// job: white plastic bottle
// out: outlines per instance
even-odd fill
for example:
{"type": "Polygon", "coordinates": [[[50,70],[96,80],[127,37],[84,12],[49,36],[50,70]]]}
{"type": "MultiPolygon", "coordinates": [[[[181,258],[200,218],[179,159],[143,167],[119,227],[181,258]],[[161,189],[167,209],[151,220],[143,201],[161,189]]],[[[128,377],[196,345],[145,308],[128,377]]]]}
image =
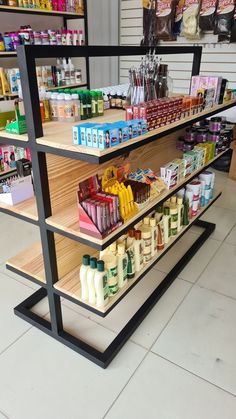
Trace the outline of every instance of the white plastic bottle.
{"type": "Polygon", "coordinates": [[[71,60],[71,58],[69,58],[68,61],[68,65],[70,73],[70,84],[75,84],[76,80],[75,82],[75,68],[71,60]]]}
{"type": "Polygon", "coordinates": [[[74,110],[74,104],[70,94],[65,94],[65,106],[64,110],[65,116],[65,122],[73,122],[75,121],[74,110]]]}
{"type": "Polygon", "coordinates": [[[57,107],[58,117],[58,121],[63,122],[65,121],[65,103],[64,96],[66,96],[62,93],[61,93],[57,95],[57,107]]]}
{"type": "Polygon", "coordinates": [[[82,264],[80,268],[80,273],[81,291],[81,299],[85,301],[88,300],[89,295],[88,291],[87,274],[88,270],[90,266],[90,256],[88,255],[84,255],[83,257],[82,264]]]}
{"type": "Polygon", "coordinates": [[[91,258],[90,261],[90,266],[87,273],[88,294],[88,299],[89,303],[95,305],[96,303],[96,295],[94,283],[94,277],[96,272],[97,264],[97,259],[95,258],[91,258]]]}
{"type": "Polygon", "coordinates": [[[136,230],[135,233],[134,250],[135,268],[135,272],[139,272],[143,267],[143,241],[141,237],[141,232],[140,230],[136,230]]]}
{"type": "Polygon", "coordinates": [[[141,234],[143,241],[143,254],[144,264],[149,262],[151,258],[151,248],[152,238],[151,229],[149,225],[147,224],[147,220],[149,220],[148,218],[145,223],[140,228],[141,234]]]}
{"type": "Polygon", "coordinates": [[[151,218],[150,220],[151,236],[151,257],[154,257],[157,253],[157,227],[155,218],[151,218]]]}
{"type": "Polygon", "coordinates": [[[127,273],[128,261],[128,257],[125,251],[125,245],[123,244],[118,244],[117,251],[117,257],[118,277],[118,287],[121,288],[125,285],[127,284],[127,273]]]}
{"type": "Polygon", "coordinates": [[[164,242],[164,244],[168,244],[169,240],[170,240],[171,232],[171,222],[170,211],[169,207],[164,207],[164,214],[162,218],[163,224],[164,242]]]}
{"type": "Polygon", "coordinates": [[[97,260],[97,271],[95,272],[94,279],[94,284],[96,295],[96,305],[99,309],[99,307],[104,307],[108,302],[108,294],[107,275],[107,271],[105,271],[104,262],[103,260],[99,260],[98,262],[97,260]]]}
{"type": "Polygon", "coordinates": [[[73,93],[71,96],[73,103],[74,111],[74,115],[75,121],[79,121],[80,119],[80,106],[79,95],[77,93],[73,93]]]}
{"type": "Polygon", "coordinates": [[[134,243],[135,239],[134,238],[135,230],[133,229],[131,230],[129,230],[127,239],[126,240],[126,250],[128,258],[128,260],[127,275],[128,279],[132,279],[135,275],[135,269],[134,250],[134,243]]]}
{"type": "Polygon", "coordinates": [[[183,199],[181,198],[177,198],[177,203],[178,217],[177,226],[177,230],[178,234],[182,229],[183,225],[183,210],[184,208],[183,203],[183,199]]]}
{"type": "Polygon", "coordinates": [[[117,262],[117,257],[114,255],[109,251],[102,256],[102,260],[105,262],[105,266],[107,271],[107,276],[109,292],[109,296],[112,296],[116,294],[118,290],[118,281],[117,262]]]}

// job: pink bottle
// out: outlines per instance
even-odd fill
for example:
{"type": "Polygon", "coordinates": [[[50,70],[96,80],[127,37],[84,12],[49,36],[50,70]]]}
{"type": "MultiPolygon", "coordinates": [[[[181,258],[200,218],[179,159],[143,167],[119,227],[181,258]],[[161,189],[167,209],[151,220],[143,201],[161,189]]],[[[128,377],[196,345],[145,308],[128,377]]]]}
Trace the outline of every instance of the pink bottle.
{"type": "Polygon", "coordinates": [[[57,3],[58,12],[59,11],[64,11],[62,12],[66,11],[66,1],[64,0],[58,0],[57,3]]]}

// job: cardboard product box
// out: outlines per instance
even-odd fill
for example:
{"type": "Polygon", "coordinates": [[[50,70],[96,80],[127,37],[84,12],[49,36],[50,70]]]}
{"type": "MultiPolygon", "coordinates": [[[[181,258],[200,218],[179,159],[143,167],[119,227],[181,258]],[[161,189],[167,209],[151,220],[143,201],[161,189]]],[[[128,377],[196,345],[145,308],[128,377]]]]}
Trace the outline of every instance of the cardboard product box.
{"type": "Polygon", "coordinates": [[[32,182],[32,178],[31,176],[27,176],[18,179],[12,182],[10,186],[10,192],[4,193],[0,193],[0,202],[12,206],[29,199],[33,197],[34,196],[34,192],[32,182]]]}
{"type": "Polygon", "coordinates": [[[110,137],[109,128],[109,124],[104,124],[100,126],[98,129],[98,141],[99,149],[105,149],[110,148],[110,137]]]}

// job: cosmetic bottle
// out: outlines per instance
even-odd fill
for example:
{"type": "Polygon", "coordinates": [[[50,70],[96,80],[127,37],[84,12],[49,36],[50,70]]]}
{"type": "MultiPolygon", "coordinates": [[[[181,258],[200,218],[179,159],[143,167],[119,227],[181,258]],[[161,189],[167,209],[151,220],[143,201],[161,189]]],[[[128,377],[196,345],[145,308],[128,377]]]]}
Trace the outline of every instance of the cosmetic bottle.
{"type": "Polygon", "coordinates": [[[182,229],[183,225],[183,211],[184,209],[183,202],[182,198],[177,198],[177,207],[178,215],[177,226],[177,230],[178,234],[182,229]]]}
{"type": "Polygon", "coordinates": [[[191,219],[192,217],[192,212],[193,196],[193,191],[189,190],[186,190],[185,194],[185,198],[188,202],[189,213],[188,214],[188,219],[191,219]]]}
{"type": "Polygon", "coordinates": [[[94,117],[98,116],[98,110],[97,93],[94,91],[89,92],[91,93],[91,97],[92,111],[92,117],[94,117]]]}
{"type": "Polygon", "coordinates": [[[82,260],[82,264],[80,268],[80,273],[81,291],[81,299],[85,301],[88,300],[89,295],[88,290],[87,276],[88,270],[90,266],[90,256],[88,255],[84,255],[82,260]]]}
{"type": "Polygon", "coordinates": [[[73,122],[75,121],[74,110],[74,104],[70,94],[65,94],[65,101],[64,110],[65,118],[65,122],[73,122]]]}
{"type": "Polygon", "coordinates": [[[157,228],[157,250],[163,250],[165,245],[164,242],[163,226],[163,222],[162,220],[158,223],[157,228]]]}
{"type": "Polygon", "coordinates": [[[80,119],[80,104],[79,97],[77,93],[73,93],[71,96],[72,98],[74,110],[74,115],[75,121],[79,121],[80,119]]]}
{"type": "Polygon", "coordinates": [[[90,92],[86,92],[86,96],[87,108],[87,118],[92,118],[92,100],[90,92]]]}
{"type": "Polygon", "coordinates": [[[162,218],[163,224],[164,240],[164,244],[168,244],[171,234],[171,225],[170,208],[168,207],[164,207],[164,214],[162,218]]]}
{"type": "Polygon", "coordinates": [[[58,105],[57,98],[58,94],[56,93],[52,93],[50,101],[50,105],[51,117],[52,121],[58,121],[58,105]]]}
{"type": "Polygon", "coordinates": [[[128,258],[127,275],[128,279],[132,279],[135,275],[135,269],[134,250],[134,236],[135,230],[133,229],[131,230],[129,230],[128,235],[126,242],[126,250],[128,258]]]}
{"type": "Polygon", "coordinates": [[[96,302],[96,295],[94,283],[94,279],[96,271],[97,265],[97,259],[93,257],[94,258],[90,258],[90,266],[87,273],[88,294],[88,300],[90,304],[95,304],[96,302]]]}
{"type": "Polygon", "coordinates": [[[68,61],[68,65],[70,73],[70,84],[75,84],[75,68],[71,60],[71,58],[69,58],[68,61]]]}
{"type": "Polygon", "coordinates": [[[176,197],[174,196],[172,197],[171,198],[170,207],[171,225],[171,236],[175,236],[177,235],[178,217],[178,213],[176,201],[176,197]]]}
{"type": "Polygon", "coordinates": [[[99,307],[104,307],[108,302],[108,296],[109,290],[108,292],[107,277],[107,271],[105,271],[104,262],[103,260],[99,260],[98,262],[97,260],[97,270],[95,273],[94,280],[94,284],[96,295],[96,305],[99,309],[99,307]]]}
{"type": "Polygon", "coordinates": [[[136,230],[135,233],[134,250],[135,268],[135,272],[139,272],[143,267],[143,241],[141,237],[141,232],[140,230],[136,230]]]}
{"type": "Polygon", "coordinates": [[[103,95],[101,91],[99,91],[97,92],[98,96],[97,101],[98,116],[102,116],[104,113],[104,106],[103,95]]]}
{"type": "Polygon", "coordinates": [[[185,226],[189,225],[189,201],[187,197],[185,196],[184,202],[183,206],[184,204],[183,215],[183,226],[185,226]]]}
{"type": "MultiPolygon", "coordinates": [[[[143,240],[143,258],[144,264],[148,263],[150,261],[151,257],[151,249],[152,235],[150,226],[147,224],[143,224],[140,228],[142,240],[143,240]]],[[[146,223],[148,222],[149,218],[146,217],[146,223]]]]}
{"type": "Polygon", "coordinates": [[[109,247],[109,250],[115,257],[117,253],[117,246],[116,242],[113,242],[109,247]]]}
{"type": "Polygon", "coordinates": [[[64,96],[66,96],[62,93],[61,93],[57,95],[57,105],[58,117],[58,121],[63,122],[65,121],[65,103],[64,96]]]}
{"type": "Polygon", "coordinates": [[[150,220],[151,236],[151,257],[154,257],[156,255],[157,251],[157,226],[155,218],[151,218],[150,220]]]}
{"type": "Polygon", "coordinates": [[[117,249],[117,256],[118,276],[118,287],[121,288],[125,285],[127,284],[128,264],[128,257],[126,252],[125,251],[125,245],[123,244],[118,244],[117,249]]]}
{"type": "Polygon", "coordinates": [[[161,219],[163,215],[163,206],[160,206],[156,208],[155,215],[156,222],[158,225],[158,223],[161,219]]]}
{"type": "Polygon", "coordinates": [[[118,290],[118,281],[117,262],[117,257],[112,254],[109,250],[100,258],[105,262],[105,266],[107,271],[107,280],[109,292],[109,296],[112,296],[116,294],[118,290]]]}

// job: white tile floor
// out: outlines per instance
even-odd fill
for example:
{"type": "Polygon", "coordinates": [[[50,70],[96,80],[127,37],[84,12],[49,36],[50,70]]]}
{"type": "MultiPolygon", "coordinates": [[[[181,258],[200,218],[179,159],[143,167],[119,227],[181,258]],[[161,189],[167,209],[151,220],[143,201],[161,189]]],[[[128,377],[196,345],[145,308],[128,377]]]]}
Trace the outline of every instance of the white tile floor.
{"type": "MultiPolygon", "coordinates": [[[[236,305],[236,183],[227,179],[226,175],[217,173],[217,183],[224,189],[223,196],[203,218],[217,224],[217,229],[179,276],[107,369],[103,370],[13,315],[13,307],[26,298],[37,286],[5,269],[4,261],[39,238],[36,227],[0,213],[1,232],[0,255],[0,418],[21,419],[107,419],[120,418],[137,419],[141,418],[176,419],[234,419],[236,415],[236,358],[235,353],[236,331],[235,325],[236,305]]],[[[66,329],[95,345],[100,351],[105,348],[150,293],[199,234],[199,229],[193,228],[173,250],[165,256],[155,268],[131,292],[106,319],[102,319],[64,300],[63,304],[64,324],[66,329]]],[[[43,301],[33,310],[49,318],[47,301],[43,301]]]]}

